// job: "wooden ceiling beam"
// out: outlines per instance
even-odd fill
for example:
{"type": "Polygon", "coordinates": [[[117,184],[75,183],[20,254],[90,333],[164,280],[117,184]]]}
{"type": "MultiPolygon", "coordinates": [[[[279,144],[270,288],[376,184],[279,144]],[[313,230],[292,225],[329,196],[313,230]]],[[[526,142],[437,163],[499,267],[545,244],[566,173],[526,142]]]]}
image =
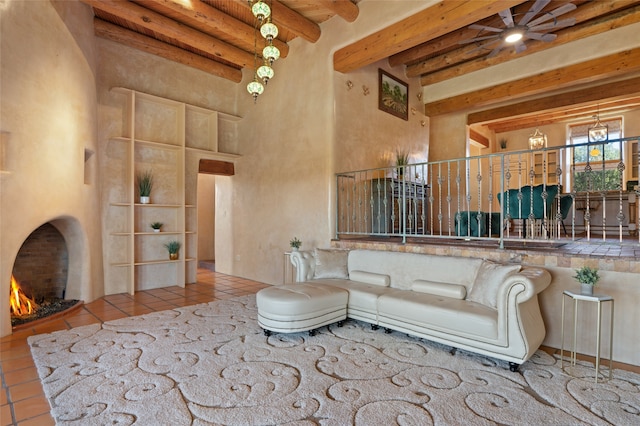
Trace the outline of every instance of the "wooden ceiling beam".
{"type": "MultiPolygon", "coordinates": [[[[640,76],[629,79],[590,87],[582,89],[532,100],[470,113],[467,117],[467,124],[485,123],[528,114],[534,114],[538,115],[540,111],[558,110],[551,117],[565,118],[580,108],[570,108],[576,105],[601,101],[604,96],[608,99],[622,97],[623,99],[636,98],[640,91],[640,76]]],[[[607,109],[607,103],[603,103],[602,107],[607,109]]]]}
{"type": "MultiPolygon", "coordinates": [[[[422,74],[421,85],[426,86],[437,83],[515,59],[519,58],[551,48],[587,37],[599,34],[614,29],[640,22],[640,5],[626,9],[557,32],[557,39],[551,43],[536,41],[527,41],[527,49],[517,55],[513,49],[504,49],[492,58],[486,58],[486,52],[479,55],[469,56],[465,53],[469,50],[469,46],[464,47],[440,56],[407,67],[406,73],[408,77],[414,77],[422,74]],[[450,64],[462,63],[456,66],[450,64]],[[467,58],[465,63],[465,54],[467,58]]],[[[584,6],[593,16],[602,13],[602,9],[608,2],[594,2],[584,6]]]]}
{"type": "Polygon", "coordinates": [[[349,0],[321,0],[317,2],[323,7],[333,12],[348,22],[354,22],[357,18],[359,14],[359,9],[357,5],[353,3],[349,0]]]}
{"type": "Polygon", "coordinates": [[[506,0],[471,1],[464,2],[457,0],[444,0],[439,3],[402,20],[338,50],[334,54],[334,70],[344,73],[360,68],[424,42],[434,39],[456,29],[461,28],[523,2],[524,1],[506,0]]]}
{"type": "Polygon", "coordinates": [[[253,53],[248,52],[184,25],[153,11],[128,1],[108,0],[80,0],[84,3],[142,27],[178,41],[242,67],[252,66],[254,61],[253,53]]]}
{"type": "Polygon", "coordinates": [[[626,98],[610,102],[598,102],[598,106],[597,111],[595,104],[592,104],[574,108],[568,108],[561,111],[549,112],[542,112],[530,116],[509,120],[486,124],[486,127],[496,133],[501,133],[529,128],[562,122],[565,122],[569,120],[586,119],[592,118],[595,112],[599,111],[601,120],[605,114],[608,115],[640,107],[640,98],[635,97],[630,99],[626,98]]]}
{"type": "MultiPolygon", "coordinates": [[[[149,9],[166,15],[164,12],[170,11],[174,18],[179,17],[184,21],[188,21],[195,22],[207,29],[228,34],[237,40],[233,44],[249,52],[253,52],[255,43],[255,31],[254,27],[219,10],[201,1],[193,1],[186,3],[179,0],[135,0],[135,2],[149,9]]],[[[282,58],[286,58],[289,51],[289,46],[285,43],[277,39],[272,42],[279,50],[282,58]]],[[[216,36],[210,32],[206,31],[210,36],[216,36]]]]}
{"type": "MultiPolygon", "coordinates": [[[[269,2],[272,12],[273,23],[280,28],[285,29],[314,44],[319,38],[321,34],[321,30],[319,25],[305,17],[276,0],[271,1],[273,2],[269,2]]],[[[250,8],[249,3],[245,0],[233,0],[237,3],[245,7],[250,8]]]]}
{"type": "Polygon", "coordinates": [[[184,50],[144,35],[123,28],[94,17],[94,26],[96,36],[117,42],[145,52],[201,70],[213,75],[238,83],[242,81],[242,71],[184,50]]]}
{"type": "MultiPolygon", "coordinates": [[[[441,52],[450,50],[460,46],[460,41],[472,38],[478,35],[478,30],[473,30],[465,27],[424,43],[393,55],[389,57],[389,65],[393,67],[401,65],[410,65],[424,58],[430,57],[437,55],[441,52]]],[[[479,22],[480,24],[497,27],[505,26],[497,14],[492,16],[479,22]]],[[[513,14],[522,14],[529,10],[532,4],[526,3],[512,8],[513,14]]]]}
{"type": "Polygon", "coordinates": [[[580,84],[590,83],[600,79],[613,78],[640,72],[640,48],[635,48],[560,68],[517,80],[440,100],[425,104],[425,116],[435,116],[460,111],[512,99],[525,97],[580,84]]]}

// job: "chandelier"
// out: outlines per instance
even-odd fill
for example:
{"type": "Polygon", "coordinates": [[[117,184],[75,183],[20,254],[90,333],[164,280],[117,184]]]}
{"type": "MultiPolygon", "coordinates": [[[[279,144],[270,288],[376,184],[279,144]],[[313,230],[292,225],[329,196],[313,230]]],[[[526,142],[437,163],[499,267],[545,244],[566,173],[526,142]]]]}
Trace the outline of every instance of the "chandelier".
{"type": "Polygon", "coordinates": [[[537,127],[535,131],[529,138],[529,146],[531,150],[545,148],[547,145],[547,136],[543,133],[542,133],[537,127]]]}
{"type": "Polygon", "coordinates": [[[595,120],[595,124],[588,129],[588,142],[602,142],[608,140],[608,125],[604,125],[600,122],[599,118],[599,114],[592,116],[595,120]]]}
{"type": "Polygon", "coordinates": [[[273,40],[278,36],[278,29],[276,25],[272,23],[271,16],[272,16],[271,9],[266,3],[260,0],[248,0],[249,5],[255,18],[254,33],[254,78],[247,86],[247,91],[254,97],[254,103],[257,101],[257,97],[264,92],[264,89],[268,82],[274,75],[274,71],[272,67],[274,61],[280,57],[280,52],[278,48],[273,45],[273,40]],[[262,64],[258,67],[258,28],[260,29],[260,33],[265,40],[265,46],[262,50],[261,60],[262,64]]]}

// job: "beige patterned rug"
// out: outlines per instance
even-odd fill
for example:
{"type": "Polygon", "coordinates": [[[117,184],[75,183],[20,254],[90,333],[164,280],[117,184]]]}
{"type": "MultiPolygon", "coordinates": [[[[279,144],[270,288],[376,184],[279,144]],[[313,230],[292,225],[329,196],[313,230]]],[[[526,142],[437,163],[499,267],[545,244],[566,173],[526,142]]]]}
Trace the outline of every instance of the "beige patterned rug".
{"type": "Polygon", "coordinates": [[[540,350],[515,373],[509,371],[508,364],[393,332],[372,331],[368,324],[350,320],[342,327],[324,327],[312,338],[306,333],[264,336],[257,324],[255,295],[229,299],[31,337],[29,343],[57,425],[133,424],[140,425],[402,425],[541,425],[640,425],[640,375],[616,369],[612,381],[594,384],[592,365],[584,364],[571,368],[573,377],[560,370],[558,360],[540,350]]]}

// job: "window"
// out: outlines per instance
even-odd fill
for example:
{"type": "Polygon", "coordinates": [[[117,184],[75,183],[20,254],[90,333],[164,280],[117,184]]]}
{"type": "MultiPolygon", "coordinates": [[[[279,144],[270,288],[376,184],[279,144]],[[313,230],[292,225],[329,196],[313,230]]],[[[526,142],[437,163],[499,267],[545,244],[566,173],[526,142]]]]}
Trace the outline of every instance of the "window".
{"type": "MultiPolygon", "coordinates": [[[[611,142],[622,138],[622,118],[604,120],[600,122],[608,127],[608,141],[601,143],[575,147],[572,151],[569,174],[573,189],[577,192],[586,192],[619,190],[622,180],[623,171],[618,168],[623,156],[623,142],[611,142]]],[[[569,127],[569,145],[578,145],[588,143],[588,130],[595,124],[591,122],[569,127]]]]}

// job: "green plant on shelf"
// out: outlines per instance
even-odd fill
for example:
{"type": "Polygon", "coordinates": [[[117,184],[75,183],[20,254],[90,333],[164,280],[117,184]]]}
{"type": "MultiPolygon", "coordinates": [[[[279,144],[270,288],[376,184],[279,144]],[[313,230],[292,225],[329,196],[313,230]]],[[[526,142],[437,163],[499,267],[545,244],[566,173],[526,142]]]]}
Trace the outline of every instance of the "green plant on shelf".
{"type": "Polygon", "coordinates": [[[581,284],[587,284],[593,286],[595,286],[600,278],[598,274],[598,269],[592,268],[585,266],[576,270],[576,275],[573,277],[581,284]]]}
{"type": "Polygon", "coordinates": [[[154,222],[150,224],[151,228],[152,228],[157,231],[159,231],[163,225],[163,223],[161,222],[154,222]]]}
{"type": "Polygon", "coordinates": [[[170,254],[174,254],[178,253],[181,247],[181,242],[177,241],[174,240],[164,244],[165,248],[167,249],[170,254]]]}
{"type": "Polygon", "coordinates": [[[297,237],[294,237],[294,238],[290,240],[290,244],[291,248],[295,249],[299,249],[302,243],[297,237]]]}
{"type": "Polygon", "coordinates": [[[139,193],[139,197],[149,197],[153,186],[153,178],[151,170],[146,170],[148,171],[140,172],[137,176],[137,181],[139,193]]]}

